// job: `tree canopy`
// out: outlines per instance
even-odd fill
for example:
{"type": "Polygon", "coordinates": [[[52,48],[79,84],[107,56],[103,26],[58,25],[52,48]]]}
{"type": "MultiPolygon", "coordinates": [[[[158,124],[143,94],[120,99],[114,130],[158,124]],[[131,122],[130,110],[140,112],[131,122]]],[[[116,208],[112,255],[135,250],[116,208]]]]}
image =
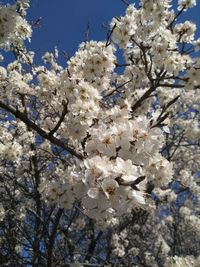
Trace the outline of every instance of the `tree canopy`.
{"type": "Polygon", "coordinates": [[[196,0],[179,0],[175,8],[169,0],[141,0],[138,8],[133,4],[123,1],[127,8],[124,16],[111,18],[105,40],[97,41],[86,39],[80,45],[73,57],[62,55],[56,46],[54,51],[48,51],[42,56],[43,64],[39,65],[35,63],[36,52],[27,50],[26,41],[31,41],[32,31],[37,23],[27,21],[26,14],[30,4],[28,0],[17,0],[15,4],[0,4],[0,58],[1,62],[0,71],[0,266],[30,266],[67,266],[71,267],[94,266],[180,267],[200,267],[200,183],[199,179],[200,145],[199,105],[200,101],[200,38],[196,37],[196,24],[188,20],[181,20],[182,13],[196,6],[196,0]],[[15,56],[14,61],[7,63],[4,57],[9,53],[15,56]],[[60,57],[65,57],[66,64],[62,66],[58,63],[60,57]]]}

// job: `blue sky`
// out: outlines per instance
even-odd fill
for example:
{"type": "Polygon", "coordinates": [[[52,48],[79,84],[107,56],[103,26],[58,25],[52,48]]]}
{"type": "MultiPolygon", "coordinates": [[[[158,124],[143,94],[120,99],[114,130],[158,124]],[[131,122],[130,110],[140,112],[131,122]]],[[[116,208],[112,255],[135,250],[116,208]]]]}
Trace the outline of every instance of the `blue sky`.
{"type": "MultiPolygon", "coordinates": [[[[119,16],[124,14],[126,7],[124,3],[120,0],[46,0],[31,0],[31,7],[28,13],[28,19],[32,21],[41,17],[40,27],[34,29],[30,48],[37,52],[37,56],[42,56],[45,51],[52,51],[55,45],[57,45],[60,51],[66,51],[71,57],[77,49],[78,45],[85,39],[85,34],[88,22],[90,23],[90,30],[89,39],[98,40],[106,39],[106,29],[101,25],[103,24],[108,25],[113,16],[119,16]]],[[[200,2],[197,0],[198,3],[196,7],[183,14],[185,18],[196,22],[200,29],[200,2]]],[[[129,2],[138,4],[138,0],[129,2]]],[[[176,4],[178,1],[173,0],[173,4],[176,4]]],[[[200,31],[198,30],[198,36],[200,31]]]]}
{"type": "Polygon", "coordinates": [[[29,19],[33,20],[42,17],[40,28],[36,28],[33,34],[32,45],[36,50],[39,49],[39,52],[50,49],[51,51],[56,44],[60,50],[64,50],[71,55],[76,51],[79,44],[84,40],[88,22],[90,23],[90,30],[89,39],[101,40],[106,38],[106,29],[102,27],[102,23],[108,25],[112,17],[116,16],[123,15],[125,11],[125,5],[119,0],[53,0],[31,0],[31,7],[28,14],[29,19]]]}

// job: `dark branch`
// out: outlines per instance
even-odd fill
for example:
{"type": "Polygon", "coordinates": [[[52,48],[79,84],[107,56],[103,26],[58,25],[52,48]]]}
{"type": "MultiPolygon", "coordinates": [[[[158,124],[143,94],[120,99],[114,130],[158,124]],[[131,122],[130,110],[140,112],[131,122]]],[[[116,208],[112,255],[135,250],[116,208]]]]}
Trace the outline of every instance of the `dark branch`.
{"type": "Polygon", "coordinates": [[[0,102],[0,108],[1,108],[9,112],[17,118],[24,122],[25,124],[33,130],[37,132],[41,137],[48,140],[55,145],[60,147],[67,151],[72,155],[82,160],[84,158],[83,155],[77,152],[62,141],[51,135],[37,125],[26,116],[26,114],[7,105],[1,101],[0,102]]]}
{"type": "Polygon", "coordinates": [[[157,87],[151,86],[142,96],[132,107],[132,113],[138,108],[139,108],[144,101],[146,99],[147,99],[156,88],[157,87]]]}
{"type": "Polygon", "coordinates": [[[64,120],[65,116],[68,112],[68,110],[67,103],[63,103],[63,107],[64,105],[63,111],[59,120],[57,124],[49,133],[49,135],[53,135],[59,128],[61,124],[64,120]]]}

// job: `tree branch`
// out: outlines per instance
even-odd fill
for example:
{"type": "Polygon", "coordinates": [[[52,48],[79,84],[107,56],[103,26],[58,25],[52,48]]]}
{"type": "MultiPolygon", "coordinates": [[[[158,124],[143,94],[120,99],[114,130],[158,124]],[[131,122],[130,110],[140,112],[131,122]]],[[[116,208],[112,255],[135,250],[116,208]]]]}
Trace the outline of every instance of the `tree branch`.
{"type": "Polygon", "coordinates": [[[63,213],[63,209],[59,209],[56,215],[56,220],[55,218],[54,226],[51,233],[49,240],[49,243],[47,253],[47,267],[51,267],[52,265],[52,260],[53,248],[58,227],[60,220],[61,217],[63,213]]]}
{"type": "Polygon", "coordinates": [[[1,108],[9,112],[17,118],[24,122],[25,124],[33,130],[37,132],[43,138],[48,140],[55,145],[60,147],[67,151],[74,156],[80,159],[81,160],[83,160],[83,155],[77,152],[62,141],[58,139],[52,135],[48,133],[37,125],[32,121],[22,112],[18,110],[15,110],[14,108],[7,105],[1,101],[0,102],[0,108],[1,108]]]}

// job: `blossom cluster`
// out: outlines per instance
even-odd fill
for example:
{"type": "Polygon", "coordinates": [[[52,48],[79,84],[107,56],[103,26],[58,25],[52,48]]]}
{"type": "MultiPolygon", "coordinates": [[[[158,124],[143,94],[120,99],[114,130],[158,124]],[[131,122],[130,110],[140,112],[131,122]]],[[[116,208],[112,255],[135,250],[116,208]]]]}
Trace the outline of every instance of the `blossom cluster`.
{"type": "Polygon", "coordinates": [[[5,49],[9,49],[12,46],[17,46],[22,45],[24,40],[28,38],[29,39],[30,39],[32,32],[31,27],[27,21],[16,11],[16,5],[10,5],[4,6],[0,5],[0,26],[1,24],[0,31],[0,47],[5,49]]]}
{"type": "MultiPolygon", "coordinates": [[[[75,55],[68,60],[66,68],[59,66],[56,61],[59,55],[56,48],[53,54],[48,52],[43,56],[44,64],[50,64],[50,68],[43,66],[34,67],[30,73],[24,74],[22,63],[17,61],[10,63],[7,68],[0,67],[0,77],[3,89],[1,93],[4,99],[8,97],[21,111],[31,115],[34,122],[46,131],[49,135],[42,134],[50,139],[55,138],[63,139],[82,156],[77,159],[71,159],[68,167],[50,165],[50,169],[53,173],[50,180],[44,175],[40,184],[40,192],[42,197],[52,204],[56,204],[60,207],[70,209],[75,201],[80,202],[84,213],[91,218],[96,219],[101,225],[115,217],[119,217],[137,207],[149,208],[145,200],[149,195],[148,187],[165,188],[171,182],[173,175],[173,164],[160,153],[165,145],[166,133],[170,134],[168,123],[170,126],[169,114],[164,112],[166,108],[171,108],[169,103],[178,98],[179,94],[183,91],[181,98],[184,102],[190,89],[199,90],[199,60],[193,58],[187,53],[180,49],[179,43],[195,44],[195,24],[188,21],[173,26],[175,14],[170,8],[170,1],[150,1],[142,0],[140,10],[133,5],[129,5],[124,17],[113,18],[110,24],[111,34],[110,39],[98,42],[94,41],[87,41],[82,43],[75,55]],[[123,75],[119,75],[116,69],[118,65],[116,54],[117,45],[124,50],[125,67],[123,75]],[[178,76],[181,81],[176,89],[178,76]],[[32,104],[35,96],[36,102],[32,104]]],[[[14,44],[19,36],[22,41],[31,36],[31,29],[27,22],[16,10],[16,6],[2,6],[0,16],[3,24],[2,31],[7,31],[2,43],[14,44]],[[8,29],[6,16],[11,16],[11,22],[8,29]]],[[[20,158],[22,154],[22,148],[29,136],[34,144],[34,137],[29,133],[17,141],[13,141],[12,146],[16,154],[14,158],[20,158]]],[[[199,129],[197,122],[193,130],[192,138],[198,136],[199,129]]],[[[178,6],[190,7],[195,4],[180,1],[178,6]]],[[[6,147],[2,140],[1,151],[6,154],[6,147]]],[[[32,61],[34,53],[29,53],[29,59],[26,63],[32,61]]],[[[25,10],[27,6],[18,1],[18,5],[25,10]]],[[[190,138],[189,131],[185,130],[185,134],[190,138]]],[[[172,112],[181,111],[175,108],[172,112]]],[[[181,125],[189,124],[188,120],[181,125]]]]}
{"type": "MultiPolygon", "coordinates": [[[[182,53],[179,49],[178,42],[184,42],[192,45],[195,41],[194,34],[196,29],[194,24],[187,21],[181,24],[177,23],[172,30],[170,29],[174,14],[170,7],[169,1],[164,1],[161,6],[159,1],[141,1],[142,8],[136,9],[132,4],[128,7],[124,17],[114,18],[111,22],[111,39],[114,43],[110,43],[110,40],[100,42],[88,41],[81,44],[76,54],[67,61],[67,68],[60,67],[56,61],[58,57],[58,49],[54,53],[46,53],[43,58],[44,62],[51,65],[50,69],[43,66],[35,67],[32,74],[24,75],[20,64],[10,64],[8,71],[2,68],[1,75],[2,79],[10,90],[11,97],[20,94],[25,94],[30,97],[35,94],[38,100],[38,108],[42,106],[37,117],[37,123],[58,138],[65,138],[70,146],[75,148],[84,157],[75,161],[66,169],[62,167],[56,168],[51,180],[43,179],[40,186],[40,191],[43,198],[62,207],[71,208],[74,201],[81,202],[83,211],[90,217],[98,220],[100,224],[112,218],[129,212],[135,207],[141,206],[145,207],[145,200],[148,195],[147,185],[155,187],[167,187],[173,176],[173,166],[160,152],[165,144],[165,132],[170,133],[167,124],[171,121],[166,117],[162,119],[162,108],[179,96],[181,89],[173,87],[177,76],[185,72],[180,85],[186,86],[185,95],[188,88],[198,86],[198,60],[194,61],[187,53],[182,53]],[[123,75],[119,75],[116,69],[118,65],[115,53],[116,49],[115,43],[125,50],[124,55],[126,62],[123,75]],[[141,100],[151,89],[155,94],[141,100]],[[32,79],[36,77],[38,81],[38,85],[31,84],[32,79]],[[167,83],[171,83],[171,87],[164,88],[167,83]],[[159,81],[163,82],[162,87],[159,81]]],[[[198,125],[195,129],[198,133],[198,125]]]]}
{"type": "Polygon", "coordinates": [[[15,5],[0,6],[0,48],[14,52],[17,59],[7,65],[1,54],[0,59],[3,63],[0,67],[0,197],[0,248],[7,249],[7,239],[11,240],[12,233],[17,242],[11,242],[20,261],[25,250],[36,262],[44,265],[59,254],[61,257],[51,264],[61,264],[61,258],[66,260],[63,266],[84,266],[100,262],[101,266],[142,266],[191,267],[199,265],[200,210],[199,206],[200,194],[199,172],[200,154],[200,128],[199,124],[200,98],[200,62],[198,54],[200,39],[196,37],[196,25],[190,21],[178,21],[182,12],[196,5],[196,0],[178,0],[177,12],[173,10],[170,0],[141,0],[139,9],[134,5],[129,5],[124,16],[111,19],[107,40],[101,41],[86,41],[81,43],[75,55],[67,59],[66,67],[59,65],[59,52],[57,48],[53,52],[46,52],[43,57],[44,64],[38,66],[34,65],[34,51],[27,52],[23,42],[31,37],[31,28],[25,17],[29,4],[29,0],[17,0],[15,5]],[[118,61],[118,48],[122,49],[124,62],[118,61]],[[25,235],[19,238],[24,229],[25,235]],[[30,227],[30,242],[28,233],[30,227]]]}

